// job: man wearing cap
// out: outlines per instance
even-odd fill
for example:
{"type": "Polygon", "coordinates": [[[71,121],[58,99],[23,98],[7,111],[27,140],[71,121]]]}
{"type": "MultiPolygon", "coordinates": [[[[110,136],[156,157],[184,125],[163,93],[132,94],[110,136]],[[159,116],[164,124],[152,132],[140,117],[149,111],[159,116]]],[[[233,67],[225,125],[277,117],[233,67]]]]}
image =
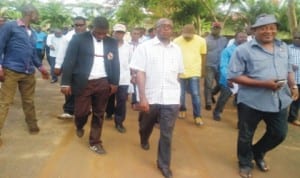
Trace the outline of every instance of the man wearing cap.
{"type": "Polygon", "coordinates": [[[298,98],[298,89],[294,79],[294,74],[292,70],[292,66],[289,61],[288,48],[285,43],[275,38],[277,32],[278,24],[274,15],[262,14],[256,20],[255,24],[251,25],[254,33],[254,39],[239,46],[234,52],[229,65],[228,78],[231,81],[239,84],[239,91],[237,99],[238,107],[239,131],[238,135],[237,154],[238,155],[240,176],[244,178],[252,177],[253,160],[261,171],[265,172],[270,169],[264,159],[266,153],[274,148],[278,145],[285,139],[287,132],[287,117],[288,107],[292,100],[298,98]],[[253,137],[258,124],[263,120],[266,125],[266,131],[263,136],[257,142],[253,143],[253,137]]]}
{"type": "Polygon", "coordinates": [[[125,133],[126,129],[123,124],[124,121],[126,116],[126,103],[128,95],[128,89],[130,82],[131,77],[130,75],[130,71],[129,64],[132,53],[131,46],[127,43],[124,40],[124,36],[126,32],[126,26],[122,24],[117,24],[113,26],[113,33],[112,35],[118,42],[119,59],[120,63],[120,76],[119,85],[116,93],[110,96],[110,99],[107,105],[107,110],[113,110],[115,115],[114,118],[115,123],[115,127],[119,133],[125,133]]]}
{"type": "Polygon", "coordinates": [[[211,33],[206,37],[207,51],[205,67],[205,80],[204,84],[205,102],[205,109],[207,110],[211,110],[211,106],[213,101],[212,99],[214,94],[218,93],[219,89],[220,88],[218,84],[219,78],[219,72],[220,56],[223,49],[225,48],[228,41],[226,38],[220,35],[221,31],[221,24],[218,22],[213,22],[212,24],[211,33]],[[213,87],[214,83],[214,79],[216,85],[217,86],[213,87]]]}
{"type": "MultiPolygon", "coordinates": [[[[300,64],[300,31],[293,33],[293,44],[289,45],[289,56],[291,59],[292,67],[295,73],[295,77],[298,88],[298,92],[299,92],[300,84],[300,70],[299,72],[300,64]]],[[[298,120],[298,116],[300,105],[300,98],[297,98],[297,100],[293,101],[291,105],[290,106],[289,111],[288,122],[292,124],[299,127],[300,125],[300,121],[298,120]]]]}
{"type": "Polygon", "coordinates": [[[186,114],[185,95],[186,91],[189,91],[191,95],[193,109],[193,113],[194,123],[199,126],[204,124],[202,119],[201,112],[201,107],[200,86],[201,68],[202,60],[206,54],[206,43],[205,39],[195,34],[195,30],[193,24],[188,24],[183,27],[182,31],[182,35],[173,40],[174,42],[179,45],[183,53],[184,73],[180,74],[180,84],[181,88],[180,105],[180,109],[179,118],[185,118],[186,114]]]}

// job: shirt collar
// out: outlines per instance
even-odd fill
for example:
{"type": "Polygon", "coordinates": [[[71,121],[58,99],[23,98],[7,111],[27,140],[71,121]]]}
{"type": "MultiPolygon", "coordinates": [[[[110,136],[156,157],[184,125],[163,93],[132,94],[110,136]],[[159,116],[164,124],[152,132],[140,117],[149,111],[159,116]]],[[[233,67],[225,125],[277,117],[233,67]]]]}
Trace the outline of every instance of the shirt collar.
{"type": "MultiPolygon", "coordinates": [[[[260,45],[254,37],[253,40],[250,41],[251,46],[257,46],[261,47],[261,43],[260,45]]],[[[280,46],[284,43],[282,41],[275,38],[274,41],[274,45],[276,46],[280,46]]]]}
{"type": "MultiPolygon", "coordinates": [[[[164,45],[158,38],[156,35],[152,40],[153,40],[153,44],[157,45],[162,44],[160,45],[164,45]]],[[[170,43],[166,46],[169,47],[174,47],[174,44],[171,40],[170,43]]]]}

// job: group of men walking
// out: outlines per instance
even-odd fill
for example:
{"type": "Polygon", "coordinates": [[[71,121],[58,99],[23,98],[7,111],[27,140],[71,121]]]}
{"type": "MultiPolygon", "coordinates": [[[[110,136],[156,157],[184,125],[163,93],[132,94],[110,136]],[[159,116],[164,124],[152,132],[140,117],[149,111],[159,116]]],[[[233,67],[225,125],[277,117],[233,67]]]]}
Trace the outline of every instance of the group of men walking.
{"type": "MultiPolygon", "coordinates": [[[[253,159],[261,171],[267,172],[269,168],[264,159],[266,153],[277,146],[285,139],[287,132],[288,107],[293,100],[290,110],[289,121],[297,125],[296,119],[299,107],[298,89],[299,47],[300,33],[295,33],[294,38],[294,45],[289,47],[283,42],[275,38],[279,24],[273,15],[261,14],[251,26],[253,33],[253,39],[247,43],[247,34],[243,32],[236,32],[234,43],[226,48],[227,38],[220,36],[221,26],[220,22],[213,22],[211,32],[205,39],[195,34],[194,26],[190,24],[183,26],[182,35],[173,40],[173,21],[167,18],[160,18],[155,25],[156,36],[141,43],[132,42],[132,46],[124,41],[125,25],[117,23],[113,28],[112,38],[108,36],[109,28],[109,21],[104,17],[94,17],[90,31],[86,31],[86,20],[81,18],[74,18],[74,32],[69,39],[64,38],[60,43],[59,50],[55,52],[55,63],[51,63],[52,75],[61,75],[61,91],[65,96],[64,113],[60,118],[74,117],[77,137],[83,137],[88,119],[91,114],[91,126],[89,136],[89,148],[97,154],[106,154],[101,137],[105,111],[110,97],[114,94],[116,98],[115,123],[116,129],[123,134],[127,131],[123,123],[126,116],[126,102],[130,85],[134,84],[138,94],[137,107],[139,111],[139,131],[141,148],[147,151],[150,147],[149,140],[155,124],[159,123],[160,131],[157,159],[157,166],[164,177],[169,178],[173,176],[170,167],[171,159],[172,136],[177,117],[186,118],[186,111],[185,96],[187,92],[191,95],[194,123],[201,127],[204,123],[201,111],[200,80],[205,66],[205,79],[204,83],[205,103],[205,109],[212,110],[213,96],[219,89],[221,92],[213,112],[213,119],[219,121],[226,102],[232,94],[232,87],[238,86],[237,104],[238,116],[238,141],[237,151],[240,176],[244,178],[252,177],[253,159]],[[264,121],[266,125],[266,131],[262,138],[253,144],[253,137],[259,121],[264,121]],[[217,86],[213,87],[214,79],[217,86]]],[[[31,134],[39,132],[34,105],[34,94],[35,84],[34,67],[38,68],[44,78],[48,79],[49,75],[39,60],[35,46],[35,38],[30,24],[38,20],[38,11],[33,5],[25,5],[22,9],[23,18],[6,23],[0,28],[0,80],[2,84],[0,90],[0,134],[7,116],[9,106],[13,100],[17,86],[21,94],[22,104],[25,115],[25,119],[31,134]]]]}

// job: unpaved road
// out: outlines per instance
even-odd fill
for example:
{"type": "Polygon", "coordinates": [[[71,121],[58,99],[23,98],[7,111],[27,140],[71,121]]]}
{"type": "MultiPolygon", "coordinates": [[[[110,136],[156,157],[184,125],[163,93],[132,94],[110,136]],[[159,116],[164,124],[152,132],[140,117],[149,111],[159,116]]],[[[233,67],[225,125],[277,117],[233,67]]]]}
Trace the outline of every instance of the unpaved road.
{"type": "MultiPolygon", "coordinates": [[[[159,131],[156,127],[150,140],[150,151],[145,151],[140,148],[138,134],[137,113],[129,109],[128,116],[125,122],[127,130],[126,134],[120,134],[115,130],[113,121],[105,121],[102,136],[107,155],[97,155],[88,149],[88,124],[85,129],[86,133],[84,137],[79,139],[75,135],[75,129],[72,121],[63,121],[56,119],[56,115],[60,114],[63,101],[63,97],[59,92],[59,86],[42,80],[37,76],[36,104],[37,114],[41,131],[38,135],[29,135],[25,123],[18,93],[10,110],[2,135],[4,144],[0,149],[0,178],[163,178],[156,167],[156,154],[159,131]]],[[[221,122],[213,121],[211,112],[203,110],[203,117],[206,124],[202,127],[194,127],[190,109],[186,120],[177,120],[172,147],[172,167],[174,178],[239,178],[237,169],[236,146],[237,131],[236,126],[236,112],[230,101],[226,108],[221,122]]],[[[300,128],[290,125],[288,136],[285,142],[267,155],[265,160],[269,163],[271,170],[267,173],[263,173],[254,168],[254,178],[300,178],[300,128]]],[[[262,134],[264,124],[260,124],[256,138],[262,134]]],[[[190,108],[190,99],[187,104],[190,108]]]]}

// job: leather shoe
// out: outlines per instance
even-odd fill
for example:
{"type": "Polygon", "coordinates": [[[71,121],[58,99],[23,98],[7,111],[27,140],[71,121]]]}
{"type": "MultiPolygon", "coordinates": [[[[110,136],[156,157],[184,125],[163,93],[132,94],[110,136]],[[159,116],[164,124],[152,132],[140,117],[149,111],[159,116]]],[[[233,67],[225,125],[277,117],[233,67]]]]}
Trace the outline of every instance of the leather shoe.
{"type": "Polygon", "coordinates": [[[76,134],[79,138],[83,137],[84,133],[84,130],[82,129],[78,129],[76,130],[76,134]]]}
{"type": "Polygon", "coordinates": [[[259,169],[263,172],[265,172],[269,171],[269,168],[266,163],[263,159],[255,159],[256,164],[259,169]]]}
{"type": "Polygon", "coordinates": [[[251,178],[252,176],[252,169],[249,167],[244,167],[239,169],[239,174],[241,177],[242,178],[251,178]]]}
{"type": "Polygon", "coordinates": [[[125,133],[126,132],[126,128],[122,125],[120,124],[118,124],[115,126],[117,130],[121,133],[125,133]]]}
{"type": "Polygon", "coordinates": [[[36,134],[38,134],[40,130],[38,126],[37,125],[33,125],[29,127],[29,133],[33,135],[36,134]]]}
{"type": "Polygon", "coordinates": [[[148,142],[144,143],[141,143],[141,148],[145,150],[149,150],[150,148],[150,146],[148,142]]]}
{"type": "Polygon", "coordinates": [[[300,126],[300,121],[299,120],[295,120],[289,123],[291,123],[291,124],[296,126],[300,126]]]}
{"type": "Polygon", "coordinates": [[[161,168],[159,165],[158,168],[161,172],[164,177],[167,178],[172,178],[173,177],[172,172],[169,168],[161,168]]]}

